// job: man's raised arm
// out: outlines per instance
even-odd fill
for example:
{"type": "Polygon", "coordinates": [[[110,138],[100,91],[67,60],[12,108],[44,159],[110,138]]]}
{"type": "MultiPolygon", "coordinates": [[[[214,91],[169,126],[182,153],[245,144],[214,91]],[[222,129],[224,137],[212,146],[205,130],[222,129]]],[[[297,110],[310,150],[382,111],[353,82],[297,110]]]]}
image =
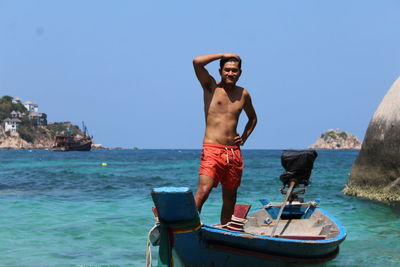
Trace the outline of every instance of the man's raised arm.
{"type": "Polygon", "coordinates": [[[235,57],[238,58],[237,54],[231,53],[218,53],[216,54],[208,54],[196,57],[193,60],[193,64],[197,78],[204,89],[211,91],[216,83],[215,79],[211,76],[205,68],[206,65],[213,61],[225,58],[235,57]]]}

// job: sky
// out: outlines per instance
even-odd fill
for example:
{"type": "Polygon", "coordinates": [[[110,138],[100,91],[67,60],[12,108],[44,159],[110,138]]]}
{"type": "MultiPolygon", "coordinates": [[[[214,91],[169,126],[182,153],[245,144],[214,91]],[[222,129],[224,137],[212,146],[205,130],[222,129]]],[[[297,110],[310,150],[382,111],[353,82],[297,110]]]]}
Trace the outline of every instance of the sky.
{"type": "MultiPolygon", "coordinates": [[[[203,107],[203,93],[193,72],[192,59],[197,56],[210,53],[233,52],[241,56],[243,73],[238,83],[249,91],[258,116],[258,125],[243,148],[252,149],[301,149],[313,144],[320,135],[329,129],[339,129],[353,134],[362,139],[374,112],[394,81],[400,76],[400,1],[391,0],[279,1],[132,1],[40,1],[0,0],[0,96],[7,95],[37,102],[40,112],[47,113],[49,122],[68,121],[80,125],[83,120],[96,143],[109,147],[156,149],[201,149],[205,126],[203,107]]],[[[219,81],[218,61],[206,65],[209,72],[219,81]]],[[[237,132],[242,133],[247,118],[243,111],[237,132]]]]}

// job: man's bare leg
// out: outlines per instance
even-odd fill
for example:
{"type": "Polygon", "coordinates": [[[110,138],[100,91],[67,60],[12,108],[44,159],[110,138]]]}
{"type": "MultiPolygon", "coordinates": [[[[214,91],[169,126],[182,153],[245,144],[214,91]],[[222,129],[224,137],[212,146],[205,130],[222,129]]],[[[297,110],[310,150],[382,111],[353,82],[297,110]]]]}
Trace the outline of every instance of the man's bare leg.
{"type": "Polygon", "coordinates": [[[207,199],[213,187],[214,181],[214,179],[206,175],[199,175],[199,183],[197,191],[195,196],[195,200],[196,206],[199,212],[201,212],[202,207],[204,203],[207,199]]]}
{"type": "Polygon", "coordinates": [[[223,187],[222,190],[223,203],[221,213],[221,224],[223,225],[231,221],[231,218],[234,212],[234,208],[236,203],[237,192],[237,188],[235,189],[228,189],[223,187]]]}

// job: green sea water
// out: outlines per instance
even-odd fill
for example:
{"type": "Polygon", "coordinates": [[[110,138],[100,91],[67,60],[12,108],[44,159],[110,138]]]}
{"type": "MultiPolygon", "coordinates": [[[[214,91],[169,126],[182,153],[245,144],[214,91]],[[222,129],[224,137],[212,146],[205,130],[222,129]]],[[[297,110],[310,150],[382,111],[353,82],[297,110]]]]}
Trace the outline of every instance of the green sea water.
{"type": "MultiPolygon", "coordinates": [[[[152,204],[150,193],[152,188],[163,186],[186,186],[196,191],[200,150],[137,150],[76,152],[60,153],[50,151],[22,150],[18,151],[0,151],[0,266],[145,266],[145,249],[148,230],[155,224],[151,210],[152,204]],[[108,166],[100,166],[105,161],[108,166]]],[[[400,266],[400,211],[393,207],[343,195],[341,191],[348,178],[351,166],[357,155],[358,151],[320,151],[314,167],[312,183],[305,196],[306,200],[321,199],[321,207],[341,221],[348,231],[347,239],[342,243],[339,256],[325,266],[400,266]]],[[[281,201],[283,197],[278,190],[281,184],[278,178],[282,171],[279,150],[243,150],[245,169],[237,203],[251,204],[254,209],[261,206],[257,199],[267,198],[273,201],[281,201]]],[[[221,205],[221,187],[213,191],[202,212],[201,218],[204,223],[218,222],[221,205]]],[[[154,247],[153,256],[157,254],[154,247]]]]}

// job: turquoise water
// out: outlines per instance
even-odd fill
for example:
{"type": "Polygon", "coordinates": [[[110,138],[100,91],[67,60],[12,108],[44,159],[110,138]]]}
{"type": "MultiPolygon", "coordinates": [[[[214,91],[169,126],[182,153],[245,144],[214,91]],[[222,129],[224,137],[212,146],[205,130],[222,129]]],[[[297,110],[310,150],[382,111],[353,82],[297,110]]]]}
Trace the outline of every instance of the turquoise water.
{"type": "MultiPolygon", "coordinates": [[[[152,187],[169,186],[187,186],[195,190],[197,183],[197,174],[200,150],[137,150],[76,152],[60,153],[49,151],[27,151],[0,151],[0,256],[0,266],[144,266],[147,233],[154,223],[150,193],[152,187]],[[100,166],[105,161],[109,166],[100,166]]],[[[341,191],[346,182],[352,164],[358,152],[354,151],[321,151],[316,161],[312,177],[313,181],[305,196],[307,200],[321,199],[321,206],[344,224],[348,231],[348,237],[342,245],[339,256],[326,266],[400,266],[400,212],[388,206],[343,195],[341,191]]],[[[238,203],[252,204],[254,209],[260,206],[257,199],[266,198],[275,201],[281,201],[279,176],[282,171],[280,164],[280,150],[244,150],[245,168],[242,185],[239,190],[238,203]]],[[[221,192],[219,187],[212,194],[203,209],[202,221],[206,223],[218,222],[221,203],[221,192]]]]}

